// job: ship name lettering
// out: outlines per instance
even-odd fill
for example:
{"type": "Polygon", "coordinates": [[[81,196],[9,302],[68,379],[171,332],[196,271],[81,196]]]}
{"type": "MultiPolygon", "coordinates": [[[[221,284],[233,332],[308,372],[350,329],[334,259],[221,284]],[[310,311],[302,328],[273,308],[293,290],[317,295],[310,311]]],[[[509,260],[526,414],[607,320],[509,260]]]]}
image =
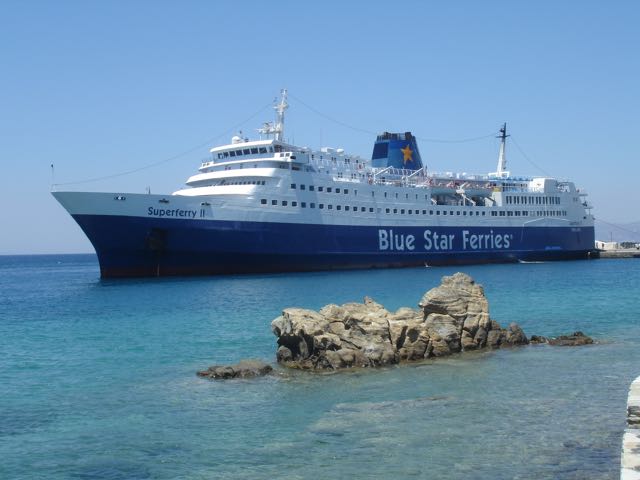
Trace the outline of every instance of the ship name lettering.
{"type": "Polygon", "coordinates": [[[165,217],[177,217],[196,218],[197,210],[172,209],[164,209],[160,208],[148,207],[147,212],[148,216],[165,217]]]}
{"type": "Polygon", "coordinates": [[[509,249],[513,238],[512,234],[495,234],[492,229],[489,233],[479,234],[473,234],[468,230],[463,230],[462,234],[463,246],[462,244],[463,250],[478,250],[501,249],[509,249]]]}
{"type": "Polygon", "coordinates": [[[393,229],[386,230],[384,229],[378,229],[379,250],[384,251],[413,251],[415,248],[415,239],[414,235],[408,234],[394,234],[393,229]]]}
{"type": "Polygon", "coordinates": [[[456,235],[450,234],[439,234],[430,230],[424,230],[424,241],[425,239],[424,248],[426,250],[453,250],[453,242],[456,235]]]}

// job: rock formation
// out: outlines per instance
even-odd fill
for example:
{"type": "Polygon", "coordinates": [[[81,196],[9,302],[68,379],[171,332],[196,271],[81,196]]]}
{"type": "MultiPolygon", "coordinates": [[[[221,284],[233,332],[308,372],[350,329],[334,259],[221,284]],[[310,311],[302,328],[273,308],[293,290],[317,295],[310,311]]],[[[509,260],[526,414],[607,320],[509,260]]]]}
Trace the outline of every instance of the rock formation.
{"type": "Polygon", "coordinates": [[[387,365],[407,361],[444,356],[463,351],[528,344],[528,340],[521,328],[513,322],[505,329],[490,318],[488,304],[482,287],[466,274],[457,273],[442,279],[442,284],[426,293],[420,301],[418,310],[404,307],[393,313],[368,297],[364,299],[364,303],[348,303],[341,306],[331,304],[324,307],[318,312],[297,308],[288,308],[272,322],[272,331],[278,338],[277,360],[286,366],[307,369],[337,369],[349,367],[363,367],[387,365]]]}
{"type": "Polygon", "coordinates": [[[576,331],[571,335],[563,335],[556,337],[548,337],[533,335],[529,341],[533,344],[547,344],[555,346],[580,346],[594,343],[593,339],[580,331],[576,331]]]}
{"type": "Polygon", "coordinates": [[[232,365],[214,365],[205,370],[196,372],[198,376],[213,379],[247,378],[262,376],[266,375],[272,372],[273,368],[269,365],[259,360],[241,360],[238,364],[232,365]]]}

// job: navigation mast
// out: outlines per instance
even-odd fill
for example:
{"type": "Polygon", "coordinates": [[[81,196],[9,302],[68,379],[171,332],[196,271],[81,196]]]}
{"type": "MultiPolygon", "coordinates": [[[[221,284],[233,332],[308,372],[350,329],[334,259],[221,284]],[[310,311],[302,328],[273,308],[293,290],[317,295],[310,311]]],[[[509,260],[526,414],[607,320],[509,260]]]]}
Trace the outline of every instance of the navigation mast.
{"type": "Polygon", "coordinates": [[[262,128],[258,129],[258,132],[262,135],[269,135],[273,134],[276,141],[283,141],[284,125],[284,111],[288,108],[287,97],[287,89],[281,89],[281,99],[279,104],[273,106],[277,113],[275,126],[272,122],[265,122],[262,128]]]}
{"type": "Polygon", "coordinates": [[[506,169],[506,156],[505,154],[506,138],[511,135],[507,135],[506,121],[499,130],[499,134],[496,138],[501,139],[501,142],[497,167],[496,176],[501,177],[508,177],[509,173],[506,169]]]}

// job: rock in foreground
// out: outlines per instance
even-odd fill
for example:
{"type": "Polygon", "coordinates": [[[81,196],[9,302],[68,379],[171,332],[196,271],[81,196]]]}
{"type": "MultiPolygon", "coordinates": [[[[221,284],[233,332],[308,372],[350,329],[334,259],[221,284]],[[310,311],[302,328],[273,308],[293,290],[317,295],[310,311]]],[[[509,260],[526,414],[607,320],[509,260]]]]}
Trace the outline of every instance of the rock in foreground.
{"type": "Polygon", "coordinates": [[[366,297],[363,303],[350,303],[340,306],[331,304],[324,307],[318,312],[299,308],[288,308],[272,322],[272,331],[278,338],[277,360],[285,366],[316,370],[379,366],[448,355],[464,351],[528,344],[528,340],[521,328],[515,322],[504,328],[490,318],[488,304],[482,287],[466,274],[458,273],[442,279],[441,285],[427,292],[418,303],[419,309],[401,308],[394,313],[388,311],[381,305],[366,297]]]}
{"type": "Polygon", "coordinates": [[[258,360],[241,360],[238,364],[232,365],[214,365],[205,370],[196,372],[198,376],[213,379],[249,378],[257,377],[266,375],[272,372],[273,369],[270,365],[258,360]]]}

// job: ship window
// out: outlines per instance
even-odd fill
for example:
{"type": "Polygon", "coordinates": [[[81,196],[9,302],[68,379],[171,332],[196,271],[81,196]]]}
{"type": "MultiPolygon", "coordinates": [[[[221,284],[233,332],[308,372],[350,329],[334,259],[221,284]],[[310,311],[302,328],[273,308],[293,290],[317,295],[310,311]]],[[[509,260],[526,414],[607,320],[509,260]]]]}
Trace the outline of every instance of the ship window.
{"type": "Polygon", "coordinates": [[[307,187],[303,184],[300,185],[300,190],[305,190],[306,188],[307,187]]]}
{"type": "Polygon", "coordinates": [[[256,154],[258,153],[258,149],[256,148],[251,148],[250,151],[251,154],[256,154]]]}
{"type": "Polygon", "coordinates": [[[296,184],[294,183],[292,183],[290,188],[292,189],[296,189],[296,184]]]}
{"type": "Polygon", "coordinates": [[[408,214],[412,214],[413,212],[410,208],[408,211],[408,214]]]}
{"type": "Polygon", "coordinates": [[[491,214],[493,216],[497,216],[497,212],[496,211],[492,211],[491,214]]]}
{"type": "Polygon", "coordinates": [[[499,216],[505,216],[505,212],[504,211],[500,211],[499,214],[499,216]]]}
{"type": "Polygon", "coordinates": [[[287,206],[288,202],[286,201],[282,201],[282,206],[287,206]]]}
{"type": "Polygon", "coordinates": [[[513,211],[508,211],[507,214],[507,216],[513,216],[513,211]]]}
{"type": "Polygon", "coordinates": [[[261,204],[265,205],[267,204],[267,200],[265,199],[261,199],[261,204]]]}
{"type": "Polygon", "coordinates": [[[296,207],[297,206],[297,202],[296,201],[292,201],[291,205],[292,207],[296,207]]]}
{"type": "Polygon", "coordinates": [[[251,153],[250,149],[243,149],[243,151],[242,151],[244,155],[247,155],[251,153]]]}
{"type": "Polygon", "coordinates": [[[437,215],[440,215],[441,213],[438,209],[436,212],[437,215]]]}
{"type": "Polygon", "coordinates": [[[301,208],[306,208],[306,204],[305,202],[301,202],[301,208]]]}
{"type": "Polygon", "coordinates": [[[350,209],[350,207],[349,206],[345,206],[345,211],[349,211],[350,209]]]}
{"type": "Polygon", "coordinates": [[[315,203],[310,203],[310,208],[313,208],[311,209],[315,208],[315,203]]]}
{"type": "Polygon", "coordinates": [[[385,190],[384,194],[384,197],[387,198],[387,192],[385,190]]]}
{"type": "Polygon", "coordinates": [[[236,156],[236,152],[234,151],[230,151],[229,154],[231,157],[235,157],[236,156]]]}
{"type": "Polygon", "coordinates": [[[312,185],[309,186],[309,191],[314,191],[315,189],[316,188],[312,185]]]}
{"type": "Polygon", "coordinates": [[[343,193],[346,194],[348,194],[348,189],[344,189],[343,193]]]}
{"type": "Polygon", "coordinates": [[[331,210],[332,208],[333,210],[333,207],[330,203],[328,206],[327,204],[327,209],[331,210]]]}
{"type": "MultiPolygon", "coordinates": [[[[366,212],[366,207],[361,207],[361,212],[366,212]]],[[[357,210],[357,207],[353,207],[356,208],[357,210]]]]}
{"type": "Polygon", "coordinates": [[[460,211],[456,211],[456,215],[460,216],[458,215],[460,215],[460,211]]]}
{"type": "Polygon", "coordinates": [[[388,208],[386,208],[386,213],[389,214],[390,213],[390,209],[388,208]]]}
{"type": "Polygon", "coordinates": [[[236,156],[242,156],[242,150],[236,150],[235,153],[236,151],[236,156]]]}
{"type": "Polygon", "coordinates": [[[326,193],[331,193],[332,191],[332,187],[327,187],[326,191],[328,192],[326,193]]]}
{"type": "MultiPolygon", "coordinates": [[[[404,214],[405,212],[404,208],[403,210],[402,208],[400,211],[401,214],[404,214]]],[[[395,214],[395,211],[394,212],[395,214]]]]}
{"type": "Polygon", "coordinates": [[[259,147],[259,152],[260,154],[264,154],[267,153],[267,149],[264,147],[259,147]]]}
{"type": "Polygon", "coordinates": [[[463,215],[466,216],[467,214],[467,212],[465,211],[463,211],[463,215]]]}
{"type": "Polygon", "coordinates": [[[521,212],[519,211],[515,211],[514,214],[515,212],[515,216],[520,216],[521,212]]]}
{"type": "MultiPolygon", "coordinates": [[[[429,210],[429,215],[433,215],[433,210],[429,210]]],[[[427,211],[422,211],[425,212],[427,211]]]]}
{"type": "Polygon", "coordinates": [[[398,212],[398,210],[394,208],[393,211],[394,214],[397,214],[398,212]]]}
{"type": "Polygon", "coordinates": [[[318,205],[319,210],[320,209],[324,209],[324,203],[323,205],[322,203],[318,205]]]}
{"type": "Polygon", "coordinates": [[[396,200],[398,198],[398,194],[396,191],[395,196],[396,200]]]}
{"type": "Polygon", "coordinates": [[[272,200],[272,205],[277,205],[277,200],[272,200]]]}
{"type": "Polygon", "coordinates": [[[340,188],[336,188],[335,191],[335,193],[340,193],[340,188]]]}
{"type": "Polygon", "coordinates": [[[371,213],[375,212],[374,211],[374,210],[371,206],[369,209],[370,214],[371,213]]]}

